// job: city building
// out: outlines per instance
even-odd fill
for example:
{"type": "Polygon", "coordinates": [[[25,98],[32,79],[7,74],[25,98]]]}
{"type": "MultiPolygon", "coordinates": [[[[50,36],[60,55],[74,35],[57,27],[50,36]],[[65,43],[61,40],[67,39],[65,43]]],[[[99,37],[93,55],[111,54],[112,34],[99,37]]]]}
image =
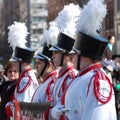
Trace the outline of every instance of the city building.
{"type": "Polygon", "coordinates": [[[114,21],[115,27],[114,28],[116,39],[116,54],[119,54],[120,56],[120,0],[114,0],[115,4],[114,5],[114,14],[115,12],[114,21]]]}
{"type": "Polygon", "coordinates": [[[1,61],[0,61],[4,66],[6,63],[10,58],[12,54],[12,48],[9,46],[8,41],[8,25],[9,27],[12,23],[13,24],[14,21],[19,21],[20,19],[20,6],[19,1],[21,0],[1,0],[0,3],[1,4],[2,4],[0,15],[0,39],[1,44],[0,49],[0,55],[1,61]]]}
{"type": "Polygon", "coordinates": [[[115,17],[114,8],[114,0],[106,0],[107,8],[107,14],[105,20],[105,27],[104,25],[105,29],[105,34],[104,32],[106,38],[107,37],[110,35],[114,35],[115,34],[114,27],[114,15],[115,17]]]}
{"type": "Polygon", "coordinates": [[[82,9],[83,5],[83,4],[87,3],[88,0],[48,0],[48,22],[52,21],[53,20],[57,17],[59,11],[63,9],[64,5],[66,5],[70,3],[72,3],[79,4],[82,9]]]}
{"type": "Polygon", "coordinates": [[[114,44],[113,54],[119,54],[120,56],[120,0],[105,0],[105,1],[107,5],[107,13],[104,24],[103,27],[104,25],[103,33],[105,37],[108,37],[110,35],[115,35],[116,41],[115,46],[114,44]]]}
{"type": "Polygon", "coordinates": [[[30,16],[31,24],[31,47],[37,51],[39,51],[40,48],[39,43],[42,36],[43,30],[47,28],[48,12],[47,6],[48,4],[47,0],[31,0],[30,3],[31,8],[30,10],[30,14],[31,18],[30,16]]]}

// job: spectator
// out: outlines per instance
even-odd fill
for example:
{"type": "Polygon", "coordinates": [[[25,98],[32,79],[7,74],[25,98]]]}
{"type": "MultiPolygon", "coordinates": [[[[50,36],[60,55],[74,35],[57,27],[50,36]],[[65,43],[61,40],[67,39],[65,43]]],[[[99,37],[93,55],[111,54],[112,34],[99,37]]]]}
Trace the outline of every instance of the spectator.
{"type": "Polygon", "coordinates": [[[108,38],[109,42],[107,46],[103,55],[103,58],[109,60],[113,59],[112,58],[113,45],[115,44],[115,36],[112,35],[108,36],[107,40],[108,38]]]}
{"type": "Polygon", "coordinates": [[[103,67],[106,72],[108,76],[111,80],[112,82],[112,76],[114,69],[115,65],[113,59],[112,61],[112,56],[113,46],[115,42],[115,36],[111,35],[109,37],[108,35],[108,40],[109,40],[108,44],[104,52],[103,57],[102,63],[103,67]]]}
{"type": "Polygon", "coordinates": [[[5,66],[5,68],[4,75],[8,77],[9,81],[13,81],[18,79],[19,77],[19,69],[17,63],[18,62],[9,61],[5,66]]]}
{"type": "Polygon", "coordinates": [[[17,64],[11,61],[9,61],[5,66],[5,70],[3,74],[5,76],[9,79],[6,81],[1,85],[0,86],[0,94],[1,98],[0,107],[0,119],[2,120],[6,120],[5,106],[7,102],[12,101],[13,97],[13,95],[15,88],[19,75],[19,71],[17,66],[15,65],[17,64]]]}

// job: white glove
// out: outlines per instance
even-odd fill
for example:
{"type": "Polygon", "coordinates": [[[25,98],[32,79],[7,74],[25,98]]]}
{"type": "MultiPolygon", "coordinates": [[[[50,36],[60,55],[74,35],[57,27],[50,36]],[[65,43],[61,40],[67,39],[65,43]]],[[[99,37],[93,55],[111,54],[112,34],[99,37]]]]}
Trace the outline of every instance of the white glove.
{"type": "Polygon", "coordinates": [[[51,112],[51,116],[53,120],[59,120],[60,118],[63,114],[63,106],[59,106],[57,105],[52,108],[50,114],[51,112]]]}

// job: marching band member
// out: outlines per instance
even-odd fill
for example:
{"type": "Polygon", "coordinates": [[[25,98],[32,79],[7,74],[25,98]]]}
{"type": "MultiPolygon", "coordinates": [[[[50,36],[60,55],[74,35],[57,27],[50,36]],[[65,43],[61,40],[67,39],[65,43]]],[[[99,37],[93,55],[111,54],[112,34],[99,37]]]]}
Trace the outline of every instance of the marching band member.
{"type": "MultiPolygon", "coordinates": [[[[38,86],[38,82],[34,73],[30,65],[34,54],[34,50],[31,48],[26,47],[26,45],[25,45],[27,41],[26,42],[26,37],[28,33],[27,30],[27,26],[26,28],[25,23],[17,22],[13,22],[15,23],[10,26],[8,26],[9,31],[8,36],[8,42],[12,48],[13,50],[13,52],[12,56],[9,61],[11,61],[15,63],[19,70],[19,75],[20,75],[17,81],[14,92],[12,98],[12,100],[16,100],[21,102],[31,102],[32,97],[34,92],[37,88],[38,86]]],[[[14,117],[13,113],[14,114],[12,110],[13,102],[11,101],[6,104],[5,112],[6,111],[7,116],[7,120],[15,118],[14,117]]]]}
{"type": "Polygon", "coordinates": [[[56,106],[54,111],[53,118],[56,120],[108,120],[116,120],[116,115],[115,102],[114,93],[111,81],[110,80],[107,76],[100,63],[101,59],[102,61],[102,56],[106,47],[109,41],[99,35],[96,31],[101,29],[101,23],[106,14],[106,6],[103,2],[103,0],[90,0],[87,5],[86,4],[81,12],[80,20],[79,18],[77,25],[78,29],[77,28],[78,34],[76,42],[75,40],[74,48],[81,53],[79,61],[80,61],[80,72],[78,77],[71,82],[66,91],[62,96],[60,105],[56,106]]]}
{"type": "Polygon", "coordinates": [[[35,103],[40,102],[38,103],[43,102],[52,102],[53,98],[52,92],[53,90],[54,84],[57,78],[57,74],[58,74],[56,70],[56,68],[53,64],[50,57],[52,56],[49,50],[49,47],[46,45],[45,45],[43,50],[42,53],[39,53],[35,56],[36,60],[36,66],[38,73],[39,71],[39,76],[41,80],[40,84],[38,88],[34,94],[32,101],[33,102],[37,102],[35,103]]]}
{"type": "Polygon", "coordinates": [[[54,97],[54,105],[52,109],[50,110],[49,119],[55,119],[54,115],[51,115],[55,113],[54,110],[56,110],[56,106],[59,106],[60,100],[61,102],[61,97],[66,90],[67,87],[78,74],[78,72],[75,68],[73,61],[74,54],[72,53],[71,52],[72,48],[74,44],[76,32],[75,34],[75,30],[76,31],[75,27],[75,23],[78,19],[78,17],[80,14],[80,7],[71,3],[71,4],[65,6],[63,10],[59,12],[57,18],[55,20],[57,24],[61,30],[58,36],[57,44],[50,48],[53,52],[53,61],[55,65],[56,66],[60,66],[61,68],[59,72],[59,75],[57,80],[56,80],[53,93],[54,97]],[[75,10],[75,12],[74,12],[70,10],[75,10]],[[72,14],[75,13],[77,14],[72,14]]]}
{"type": "Polygon", "coordinates": [[[36,80],[36,76],[33,70],[32,69],[31,64],[30,66],[34,53],[35,52],[31,49],[30,48],[28,49],[17,47],[16,46],[16,50],[15,57],[17,57],[21,59],[22,59],[20,65],[21,63],[21,74],[18,80],[15,90],[14,95],[16,100],[23,102],[31,102],[32,97],[39,84],[38,83],[37,78],[36,80]]]}
{"type": "Polygon", "coordinates": [[[57,45],[49,49],[53,51],[53,61],[55,65],[55,66],[59,66],[63,67],[59,70],[59,75],[57,81],[56,80],[53,93],[54,97],[54,102],[56,102],[60,100],[62,95],[69,84],[70,84],[71,80],[72,80],[77,76],[78,72],[74,67],[74,65],[71,58],[71,54],[69,53],[71,50],[75,40],[67,35],[63,33],[60,33],[58,37],[58,41],[57,45]],[[67,43],[68,43],[70,44],[66,46],[67,43]]]}
{"type": "Polygon", "coordinates": [[[24,102],[31,102],[31,101],[33,94],[37,88],[38,86],[38,82],[35,75],[34,71],[32,69],[31,65],[30,65],[32,61],[34,53],[34,51],[33,49],[28,47],[24,44],[26,44],[26,37],[28,33],[27,30],[27,26],[26,28],[25,23],[17,22],[13,22],[15,23],[8,27],[9,31],[9,39],[8,37],[10,45],[14,47],[14,49],[13,47],[14,52],[12,56],[12,59],[16,60],[19,59],[19,69],[21,74],[20,75],[19,79],[18,79],[14,94],[15,100],[21,101],[24,102]]]}
{"type": "Polygon", "coordinates": [[[39,75],[37,75],[41,81],[40,80],[40,84],[38,88],[34,94],[32,101],[32,102],[36,103],[47,102],[52,102],[53,100],[53,90],[56,79],[57,81],[58,74],[58,70],[56,70],[56,68],[53,63],[52,58],[52,51],[49,50],[49,49],[56,40],[57,38],[58,32],[59,34],[59,29],[54,25],[56,25],[54,21],[52,22],[50,22],[50,28],[48,30],[44,30],[43,34],[43,38],[41,40],[41,46],[43,47],[42,51],[41,51],[34,57],[36,61],[36,65],[37,73],[39,75]],[[51,33],[52,32],[54,33],[51,33]]]}
{"type": "Polygon", "coordinates": [[[58,27],[60,28],[60,32],[58,36],[57,42],[58,43],[49,49],[52,51],[53,51],[53,62],[55,66],[60,66],[61,68],[59,72],[58,80],[56,81],[54,89],[54,101],[58,101],[60,100],[62,95],[64,91],[71,81],[72,80],[75,78],[78,73],[78,72],[74,67],[73,60],[72,58],[73,54],[71,52],[75,39],[76,31],[75,24],[78,19],[78,15],[79,16],[81,11],[79,6],[72,3],[71,4],[64,6],[63,10],[61,10],[58,14],[58,15],[55,20],[55,23],[56,21],[58,27]],[[75,10],[74,14],[70,11],[72,10],[75,10]]]}

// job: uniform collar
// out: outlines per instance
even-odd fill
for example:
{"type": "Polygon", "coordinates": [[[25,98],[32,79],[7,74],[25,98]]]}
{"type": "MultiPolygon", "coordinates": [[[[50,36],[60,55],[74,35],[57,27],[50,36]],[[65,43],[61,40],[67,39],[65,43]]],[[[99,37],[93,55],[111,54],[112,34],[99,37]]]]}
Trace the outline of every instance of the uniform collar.
{"type": "Polygon", "coordinates": [[[80,71],[79,76],[81,76],[90,71],[94,69],[102,68],[101,64],[100,63],[100,62],[96,63],[95,63],[91,65],[86,67],[80,71]]]}
{"type": "Polygon", "coordinates": [[[49,78],[52,76],[57,76],[57,71],[55,70],[53,71],[47,75],[42,79],[44,79],[43,82],[44,82],[49,78]]]}
{"type": "Polygon", "coordinates": [[[63,70],[62,68],[59,72],[59,74],[58,78],[60,78],[66,73],[74,68],[74,66],[72,65],[70,66],[69,66],[65,69],[63,70]]]}

